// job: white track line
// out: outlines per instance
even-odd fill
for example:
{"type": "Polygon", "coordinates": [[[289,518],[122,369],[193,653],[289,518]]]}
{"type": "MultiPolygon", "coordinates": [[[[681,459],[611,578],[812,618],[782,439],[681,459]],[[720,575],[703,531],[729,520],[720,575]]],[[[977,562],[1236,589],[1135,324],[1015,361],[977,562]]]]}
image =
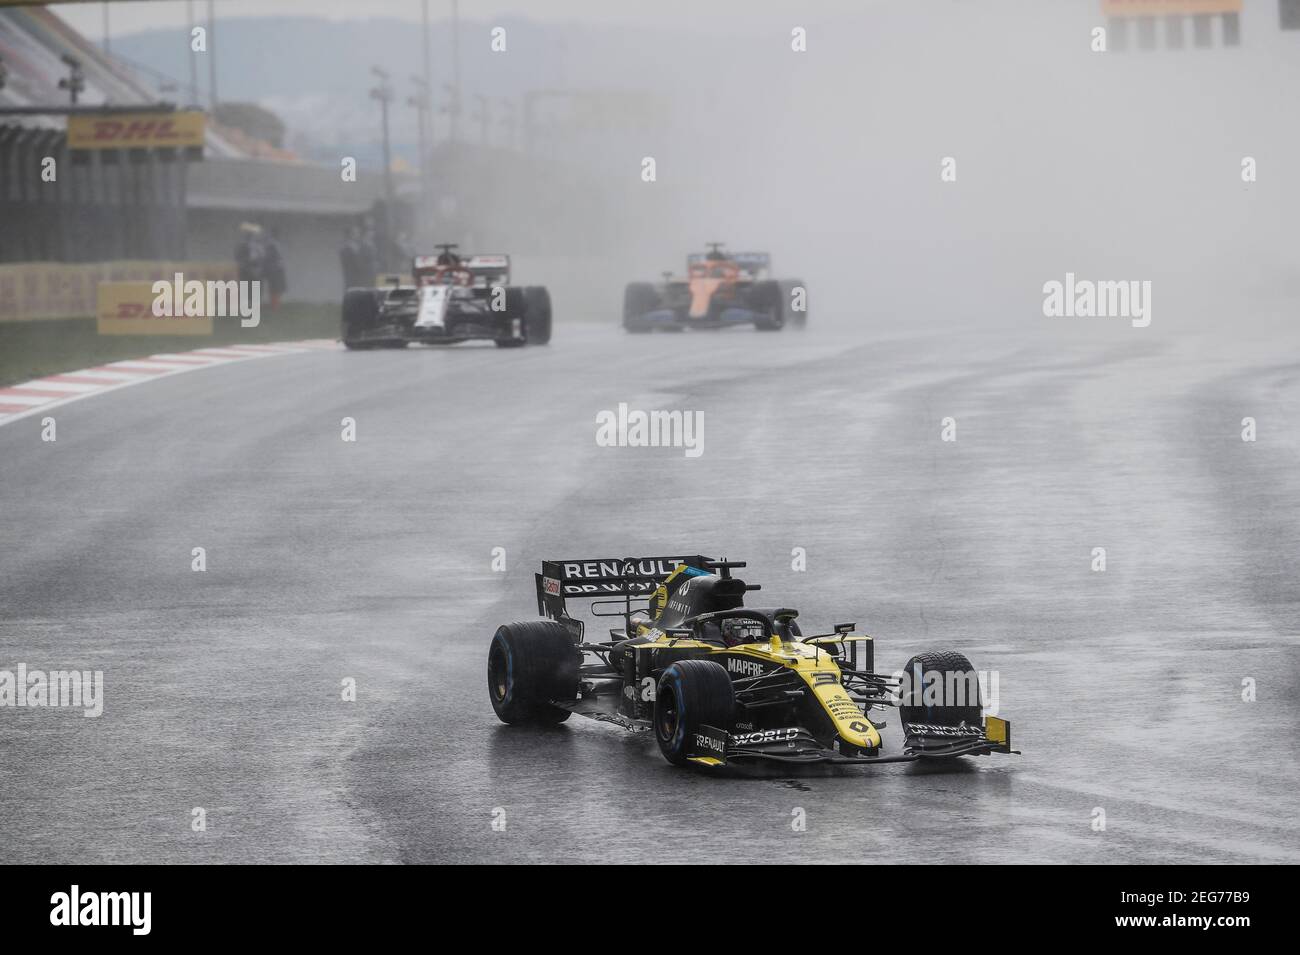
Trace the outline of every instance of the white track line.
{"type": "Polygon", "coordinates": [[[41,405],[57,399],[55,395],[47,395],[43,396],[28,394],[16,394],[10,393],[6,390],[0,390],[0,404],[41,405]]]}
{"type": "Polygon", "coordinates": [[[189,363],[180,362],[168,363],[145,360],[126,360],[113,362],[106,366],[113,369],[159,371],[168,371],[189,366],[189,363]]]}
{"type": "Polygon", "coordinates": [[[227,348],[206,348],[184,353],[152,356],[147,359],[117,361],[95,367],[57,373],[47,377],[0,388],[0,406],[19,406],[25,410],[0,411],[0,426],[76,401],[146,382],[229,363],[321,350],[333,350],[340,347],[337,342],[328,340],[307,340],[300,342],[227,348]],[[64,376],[83,379],[79,381],[63,381],[64,376]]]}
{"type": "Polygon", "coordinates": [[[186,354],[157,354],[148,357],[153,360],[176,363],[200,365],[209,364],[221,360],[215,356],[197,356],[186,354]]]}
{"type": "Polygon", "coordinates": [[[101,386],[85,383],[57,381],[43,379],[36,381],[8,387],[23,389],[27,391],[74,393],[89,392],[99,390],[101,386]]]}
{"type": "Polygon", "coordinates": [[[109,382],[125,382],[134,380],[139,376],[122,372],[110,372],[97,367],[68,372],[59,373],[109,382]]]}

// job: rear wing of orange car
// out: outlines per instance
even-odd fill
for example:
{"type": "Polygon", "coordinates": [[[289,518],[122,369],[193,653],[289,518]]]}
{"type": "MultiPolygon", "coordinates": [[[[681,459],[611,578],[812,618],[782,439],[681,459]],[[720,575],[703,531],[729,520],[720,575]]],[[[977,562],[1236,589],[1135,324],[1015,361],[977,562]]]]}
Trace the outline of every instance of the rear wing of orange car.
{"type": "MultiPolygon", "coordinates": [[[[739,253],[727,253],[726,258],[737,266],[742,273],[741,279],[756,280],[766,278],[771,269],[771,258],[769,253],[763,252],[741,252],[739,253]]],[[[686,271],[690,272],[690,267],[708,261],[706,253],[695,253],[688,255],[686,271]]]]}

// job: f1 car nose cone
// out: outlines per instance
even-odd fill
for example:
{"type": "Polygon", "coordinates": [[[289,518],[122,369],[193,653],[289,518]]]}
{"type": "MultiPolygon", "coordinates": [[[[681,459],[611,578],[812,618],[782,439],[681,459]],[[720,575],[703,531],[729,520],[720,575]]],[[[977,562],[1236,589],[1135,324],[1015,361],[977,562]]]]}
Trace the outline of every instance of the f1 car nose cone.
{"type": "Polygon", "coordinates": [[[689,314],[691,318],[702,318],[708,315],[710,304],[714,295],[722,280],[711,278],[691,280],[689,287],[691,298],[689,314]]]}

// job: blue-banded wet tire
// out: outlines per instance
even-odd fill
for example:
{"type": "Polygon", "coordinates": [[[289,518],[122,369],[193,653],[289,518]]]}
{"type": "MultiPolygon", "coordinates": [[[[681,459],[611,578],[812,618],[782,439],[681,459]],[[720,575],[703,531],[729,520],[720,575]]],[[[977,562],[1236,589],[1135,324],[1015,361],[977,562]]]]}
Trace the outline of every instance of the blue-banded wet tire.
{"type": "Polygon", "coordinates": [[[572,711],[555,703],[575,700],[578,694],[581,653],[574,644],[568,628],[554,621],[527,621],[507,624],[498,627],[490,644],[487,669],[489,696],[495,712],[503,722],[511,724],[531,723],[558,724],[568,719],[572,711]]]}
{"type": "Polygon", "coordinates": [[[911,658],[905,668],[904,697],[898,711],[903,725],[915,723],[943,726],[957,726],[963,723],[973,727],[982,726],[982,709],[976,672],[965,655],[953,650],[925,651],[911,658]]]}
{"type": "Polygon", "coordinates": [[[356,350],[373,348],[382,345],[382,341],[364,340],[361,336],[378,323],[382,290],[370,288],[353,288],[346,291],[343,299],[341,319],[341,338],[346,348],[356,350]]]}
{"type": "Polygon", "coordinates": [[[654,711],[655,734],[661,752],[670,763],[683,766],[694,748],[694,737],[701,727],[710,726],[729,733],[734,721],[735,701],[731,677],[721,665],[712,660],[679,660],[665,669],[658,682],[654,711]]]}
{"type": "Polygon", "coordinates": [[[531,345],[546,345],[550,342],[552,331],[552,308],[548,289],[540,286],[532,286],[524,288],[524,298],[525,316],[524,323],[526,344],[531,345]]]}
{"type": "Polygon", "coordinates": [[[633,333],[645,333],[651,331],[651,325],[641,320],[644,315],[661,307],[661,296],[652,283],[636,282],[627,284],[625,289],[623,313],[623,323],[626,330],[633,333]]]}

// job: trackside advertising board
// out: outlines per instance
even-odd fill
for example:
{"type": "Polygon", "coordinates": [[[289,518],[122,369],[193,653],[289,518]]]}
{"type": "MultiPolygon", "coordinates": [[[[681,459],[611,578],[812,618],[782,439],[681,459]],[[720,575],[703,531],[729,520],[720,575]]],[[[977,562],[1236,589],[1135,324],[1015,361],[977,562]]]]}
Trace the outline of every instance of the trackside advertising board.
{"type": "Polygon", "coordinates": [[[1240,13],[1242,6],[1241,0],[1102,0],[1102,13],[1108,16],[1118,17],[1129,16],[1184,16],[1211,15],[1229,13],[1240,13]]]}
{"type": "Polygon", "coordinates": [[[101,283],[172,280],[177,272],[201,281],[233,281],[239,276],[234,262],[204,261],[162,261],[122,260],[97,263],[65,263],[43,262],[0,265],[0,322],[97,317],[97,288],[101,283]]]}
{"type": "Polygon", "coordinates": [[[69,116],[67,130],[68,149],[85,150],[201,147],[204,143],[205,129],[205,114],[197,111],[118,113],[101,115],[85,114],[69,116]]]}
{"type": "Polygon", "coordinates": [[[97,330],[100,335],[212,335],[212,317],[200,317],[156,315],[153,306],[157,296],[153,289],[153,283],[145,281],[99,283],[97,291],[97,330]]]}

